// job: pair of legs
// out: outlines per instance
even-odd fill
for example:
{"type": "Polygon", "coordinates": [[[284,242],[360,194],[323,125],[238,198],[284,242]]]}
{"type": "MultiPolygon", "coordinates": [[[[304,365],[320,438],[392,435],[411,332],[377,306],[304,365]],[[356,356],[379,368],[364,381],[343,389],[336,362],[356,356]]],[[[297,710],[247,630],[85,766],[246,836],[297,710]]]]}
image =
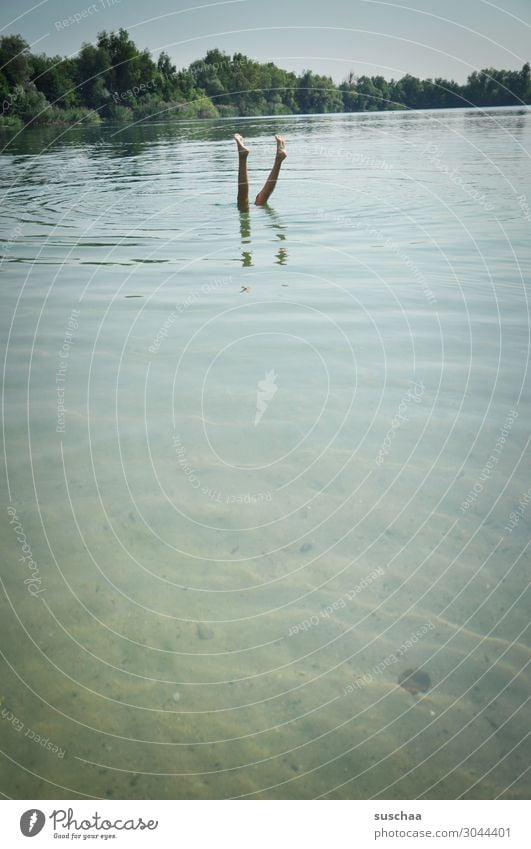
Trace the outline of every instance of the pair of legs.
{"type": "MultiPolygon", "coordinates": [[[[238,209],[243,212],[247,212],[249,208],[249,187],[247,167],[247,161],[249,150],[245,145],[243,139],[238,133],[234,135],[238,150],[239,165],[238,176],[238,194],[237,201],[238,209]]],[[[275,160],[271,171],[262,189],[255,198],[255,205],[261,206],[265,204],[275,188],[279,174],[281,165],[287,154],[283,137],[279,135],[275,135],[277,146],[275,160]]]]}

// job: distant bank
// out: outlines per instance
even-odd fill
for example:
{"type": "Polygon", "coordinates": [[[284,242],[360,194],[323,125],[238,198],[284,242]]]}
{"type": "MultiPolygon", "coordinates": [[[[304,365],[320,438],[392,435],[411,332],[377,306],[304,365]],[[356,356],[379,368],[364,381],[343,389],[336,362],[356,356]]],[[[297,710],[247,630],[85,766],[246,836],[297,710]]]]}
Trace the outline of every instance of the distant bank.
{"type": "Polygon", "coordinates": [[[422,80],[407,74],[398,80],[387,80],[381,76],[357,76],[353,71],[339,86],[329,77],[306,71],[299,75],[283,70],[271,62],[259,63],[239,53],[230,56],[216,49],[208,51],[203,59],[194,62],[186,69],[178,70],[164,51],[155,62],[148,50],[139,50],[123,28],[117,32],[100,32],[96,45],[85,43],[74,58],[51,57],[32,53],[26,41],[19,35],[0,37],[0,127],[14,128],[50,124],[98,124],[104,121],[127,123],[154,120],[353,112],[470,107],[517,106],[531,103],[531,70],[528,62],[518,71],[487,69],[472,72],[464,85],[440,78],[422,80]]]}

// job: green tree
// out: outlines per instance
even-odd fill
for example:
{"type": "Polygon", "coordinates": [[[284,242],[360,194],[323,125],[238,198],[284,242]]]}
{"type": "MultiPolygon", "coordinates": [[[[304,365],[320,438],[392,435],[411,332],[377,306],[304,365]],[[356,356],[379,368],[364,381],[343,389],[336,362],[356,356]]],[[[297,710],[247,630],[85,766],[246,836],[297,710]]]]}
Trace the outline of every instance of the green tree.
{"type": "Polygon", "coordinates": [[[408,108],[413,109],[424,108],[426,104],[424,96],[424,90],[423,81],[411,75],[407,74],[399,80],[398,84],[401,95],[400,101],[408,108]]]}
{"type": "Polygon", "coordinates": [[[375,111],[387,107],[382,98],[382,92],[375,85],[372,78],[364,75],[357,80],[356,86],[357,98],[357,103],[359,111],[375,111]]]}
{"type": "Polygon", "coordinates": [[[2,96],[2,114],[7,115],[10,120],[18,118],[25,124],[44,122],[48,117],[49,104],[44,94],[37,90],[31,78],[33,71],[33,58],[29,51],[29,44],[19,35],[11,35],[0,38],[0,92],[2,96]]]}
{"type": "Polygon", "coordinates": [[[342,98],[342,107],[344,112],[350,112],[359,111],[358,95],[357,90],[357,78],[353,71],[351,71],[339,86],[339,91],[342,98]]]}
{"type": "Polygon", "coordinates": [[[519,75],[518,94],[525,103],[529,103],[531,99],[531,70],[530,63],[526,61],[519,75]]]}
{"type": "Polygon", "coordinates": [[[32,70],[32,59],[28,44],[19,34],[0,37],[0,68],[8,86],[12,89],[19,85],[23,86],[30,82],[32,70]]]}
{"type": "Polygon", "coordinates": [[[75,79],[75,66],[70,60],[65,60],[58,56],[54,57],[47,57],[43,54],[32,56],[32,80],[37,90],[43,94],[50,103],[67,108],[78,104],[75,79]]]}
{"type": "Polygon", "coordinates": [[[330,77],[314,74],[310,71],[304,71],[297,81],[297,101],[300,111],[307,114],[318,114],[336,112],[340,112],[343,107],[343,103],[341,94],[330,77]]]}
{"type": "Polygon", "coordinates": [[[111,95],[110,88],[111,84],[110,71],[110,59],[107,51],[100,47],[84,42],[77,57],[75,68],[75,77],[79,92],[78,97],[84,106],[99,111],[104,107],[109,105],[111,95]]]}
{"type": "Polygon", "coordinates": [[[454,81],[441,78],[435,78],[433,85],[436,93],[434,102],[432,103],[433,108],[449,108],[462,107],[466,106],[463,96],[461,87],[454,81]]]}
{"type": "Polygon", "coordinates": [[[124,92],[136,85],[139,81],[137,61],[138,57],[138,51],[134,43],[130,38],[126,30],[120,28],[119,33],[102,31],[98,35],[97,46],[108,58],[108,67],[106,77],[108,85],[113,91],[124,92]]]}

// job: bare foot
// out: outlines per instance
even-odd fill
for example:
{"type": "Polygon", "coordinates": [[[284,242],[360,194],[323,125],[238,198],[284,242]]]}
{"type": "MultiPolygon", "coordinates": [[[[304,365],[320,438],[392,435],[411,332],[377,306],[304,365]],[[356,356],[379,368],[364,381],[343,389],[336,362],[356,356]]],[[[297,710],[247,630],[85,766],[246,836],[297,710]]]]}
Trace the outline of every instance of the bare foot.
{"type": "Polygon", "coordinates": [[[243,138],[240,134],[235,134],[234,136],[238,149],[239,155],[243,155],[247,156],[249,152],[249,148],[245,146],[243,138]]]}
{"type": "Polygon", "coordinates": [[[285,142],[283,137],[279,135],[274,135],[277,143],[277,150],[276,157],[282,161],[287,157],[287,153],[285,145],[285,142]]]}

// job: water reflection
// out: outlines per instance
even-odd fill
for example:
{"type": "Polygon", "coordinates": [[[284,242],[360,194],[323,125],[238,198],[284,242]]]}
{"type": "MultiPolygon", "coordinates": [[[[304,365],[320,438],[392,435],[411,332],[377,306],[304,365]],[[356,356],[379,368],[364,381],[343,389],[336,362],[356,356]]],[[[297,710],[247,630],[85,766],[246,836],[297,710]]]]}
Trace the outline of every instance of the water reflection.
{"type": "MultiPolygon", "coordinates": [[[[277,212],[270,207],[266,205],[264,209],[271,219],[269,226],[278,232],[276,232],[276,237],[282,242],[286,241],[285,225],[277,212]]],[[[286,265],[287,263],[288,252],[284,245],[280,245],[276,255],[276,264],[282,265],[286,265]]]]}
{"type": "MultiPolygon", "coordinates": [[[[240,233],[242,248],[246,245],[250,245],[251,241],[251,235],[250,216],[249,212],[239,211],[240,223],[240,233]]],[[[242,267],[251,267],[253,264],[251,251],[242,249],[242,267]]]]}
{"type": "MultiPolygon", "coordinates": [[[[266,225],[276,231],[275,236],[281,242],[275,255],[275,263],[282,266],[287,264],[288,254],[286,246],[281,243],[286,243],[286,226],[282,219],[276,211],[266,204],[261,209],[266,212],[270,219],[266,225]]],[[[242,248],[241,258],[243,267],[251,267],[254,265],[252,252],[250,246],[252,242],[251,237],[251,214],[247,211],[239,211],[240,223],[240,233],[242,248]]]]}

